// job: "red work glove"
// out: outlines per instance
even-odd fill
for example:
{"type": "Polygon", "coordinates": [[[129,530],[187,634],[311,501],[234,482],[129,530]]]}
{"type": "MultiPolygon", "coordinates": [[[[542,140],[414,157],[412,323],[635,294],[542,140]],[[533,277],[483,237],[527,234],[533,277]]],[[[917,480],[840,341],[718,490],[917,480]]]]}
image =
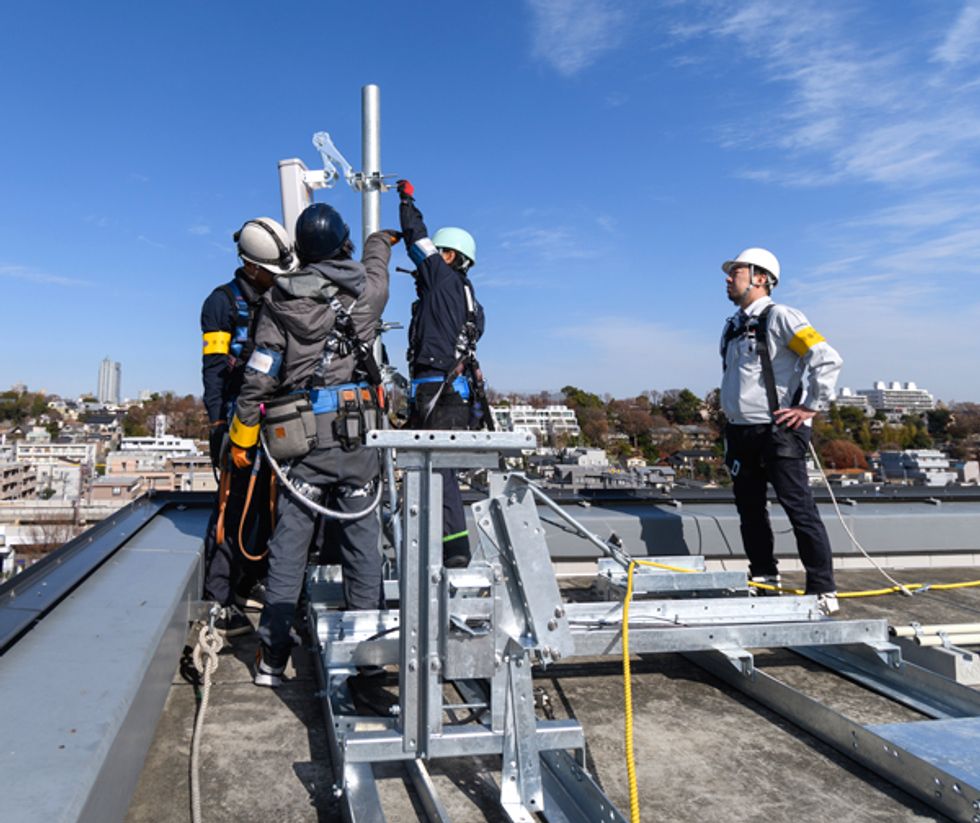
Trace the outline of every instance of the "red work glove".
{"type": "Polygon", "coordinates": [[[389,243],[393,246],[400,242],[403,236],[401,232],[393,229],[383,229],[382,231],[387,237],[389,243]]]}
{"type": "Polygon", "coordinates": [[[409,180],[401,179],[403,180],[398,180],[396,184],[398,193],[402,199],[412,199],[414,196],[414,187],[409,180]]]}
{"type": "Polygon", "coordinates": [[[252,465],[252,459],[249,455],[249,450],[232,444],[231,449],[231,454],[232,460],[236,468],[240,470],[244,469],[252,465]]]}

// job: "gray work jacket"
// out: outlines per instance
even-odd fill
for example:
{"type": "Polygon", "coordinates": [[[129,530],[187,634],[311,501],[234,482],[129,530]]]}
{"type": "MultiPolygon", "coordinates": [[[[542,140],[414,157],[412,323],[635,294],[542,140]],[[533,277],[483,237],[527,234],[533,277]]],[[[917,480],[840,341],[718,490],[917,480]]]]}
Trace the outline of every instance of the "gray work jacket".
{"type": "MultiPolygon", "coordinates": [[[[843,362],[840,356],[810,324],[802,312],[787,306],[775,304],[768,316],[767,344],[771,358],[780,408],[788,408],[802,383],[803,392],[800,404],[814,411],[826,410],[834,396],[838,376],[843,362]]],[[[723,331],[721,350],[724,366],[720,397],[722,410],[730,422],[737,425],[751,425],[772,422],[757,346],[762,344],[750,335],[740,335],[726,344],[726,335],[723,331]]],[[[736,330],[743,327],[748,319],[758,317],[773,300],[767,296],[759,299],[727,320],[725,332],[733,325],[736,330]]]]}

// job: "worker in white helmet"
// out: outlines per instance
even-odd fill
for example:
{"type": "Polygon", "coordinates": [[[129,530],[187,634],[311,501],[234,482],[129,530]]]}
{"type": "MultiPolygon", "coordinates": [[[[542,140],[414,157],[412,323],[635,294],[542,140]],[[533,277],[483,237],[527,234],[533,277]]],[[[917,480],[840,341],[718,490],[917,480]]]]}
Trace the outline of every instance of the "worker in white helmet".
{"type": "Polygon", "coordinates": [[[723,370],[721,405],[726,417],[726,463],[732,477],[744,549],[749,560],[749,572],[757,593],[774,592],[780,581],[774,550],[774,540],[767,509],[767,483],[771,484],[794,529],[798,552],[806,572],[806,594],[817,594],[819,606],[828,615],[838,610],[830,542],[810,490],[805,461],[810,442],[812,418],[829,407],[843,360],[797,309],[775,304],[769,295],[780,279],[780,265],[775,255],[763,248],[750,248],[723,263],[728,297],[739,309],[726,323],[721,343],[723,370]]]}

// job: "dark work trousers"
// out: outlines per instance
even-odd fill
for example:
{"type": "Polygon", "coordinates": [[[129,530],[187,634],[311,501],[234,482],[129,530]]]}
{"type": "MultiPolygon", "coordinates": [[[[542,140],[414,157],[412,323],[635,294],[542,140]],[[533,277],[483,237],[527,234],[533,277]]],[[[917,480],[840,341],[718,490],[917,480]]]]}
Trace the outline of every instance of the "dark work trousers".
{"type": "MultiPolygon", "coordinates": [[[[292,493],[280,489],[277,503],[278,517],[274,533],[269,545],[269,568],[266,589],[266,602],[260,619],[259,632],[266,660],[271,665],[283,665],[288,658],[291,647],[290,632],[302,588],[312,540],[317,531],[317,514],[298,502],[292,493]]],[[[353,512],[364,510],[373,501],[376,488],[371,481],[379,482],[379,459],[377,449],[361,448],[346,452],[336,447],[316,449],[291,468],[289,478],[313,486],[324,492],[319,504],[338,511],[353,512]]],[[[347,609],[379,609],[384,607],[379,515],[376,511],[360,519],[352,521],[338,521],[338,529],[324,532],[334,534],[339,543],[345,601],[347,609]]]]}
{"type": "MultiPolygon", "coordinates": [[[[443,563],[451,567],[467,566],[470,562],[471,554],[463,501],[458,482],[456,471],[452,469],[438,469],[443,485],[443,563]]],[[[439,382],[418,385],[410,417],[409,425],[413,428],[424,429],[463,430],[468,428],[470,413],[470,402],[460,397],[450,384],[444,387],[439,397],[439,401],[426,419],[425,412],[429,402],[439,388],[439,382]]],[[[427,371],[416,375],[417,378],[436,376],[443,376],[443,373],[427,371]]]]}
{"type": "Polygon", "coordinates": [[[205,544],[205,567],[204,598],[225,605],[232,604],[234,591],[245,596],[256,583],[264,579],[267,567],[267,560],[251,560],[243,553],[242,548],[255,558],[265,553],[271,532],[271,518],[270,493],[271,471],[263,461],[260,465],[249,497],[249,489],[253,467],[240,470],[231,466],[229,492],[225,506],[224,523],[224,541],[217,542],[217,527],[220,499],[216,498],[216,504],[209,521],[205,544]]]}
{"type": "Polygon", "coordinates": [[[806,593],[813,594],[835,591],[831,550],[828,536],[819,514],[808,483],[805,459],[810,438],[810,429],[806,425],[794,430],[770,425],[741,426],[729,424],[726,429],[726,461],[732,476],[744,550],[749,560],[751,577],[777,575],[777,562],[774,552],[774,538],[767,509],[767,482],[771,484],[792,525],[800,559],[806,571],[806,593]]]}

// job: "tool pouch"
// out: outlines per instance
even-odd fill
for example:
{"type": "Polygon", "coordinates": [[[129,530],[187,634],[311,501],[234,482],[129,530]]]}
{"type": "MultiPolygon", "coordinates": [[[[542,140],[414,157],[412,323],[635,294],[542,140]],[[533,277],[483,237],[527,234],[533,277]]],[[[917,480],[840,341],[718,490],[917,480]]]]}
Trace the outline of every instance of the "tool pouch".
{"type": "Polygon", "coordinates": [[[275,461],[292,460],[304,456],[317,446],[315,417],[308,397],[304,395],[288,395],[266,403],[264,417],[261,425],[269,453],[275,461]]]}
{"type": "Polygon", "coordinates": [[[344,451],[351,451],[363,444],[366,431],[377,428],[379,422],[378,401],[371,389],[360,387],[341,390],[339,394],[337,415],[333,423],[333,436],[344,451]]]}

